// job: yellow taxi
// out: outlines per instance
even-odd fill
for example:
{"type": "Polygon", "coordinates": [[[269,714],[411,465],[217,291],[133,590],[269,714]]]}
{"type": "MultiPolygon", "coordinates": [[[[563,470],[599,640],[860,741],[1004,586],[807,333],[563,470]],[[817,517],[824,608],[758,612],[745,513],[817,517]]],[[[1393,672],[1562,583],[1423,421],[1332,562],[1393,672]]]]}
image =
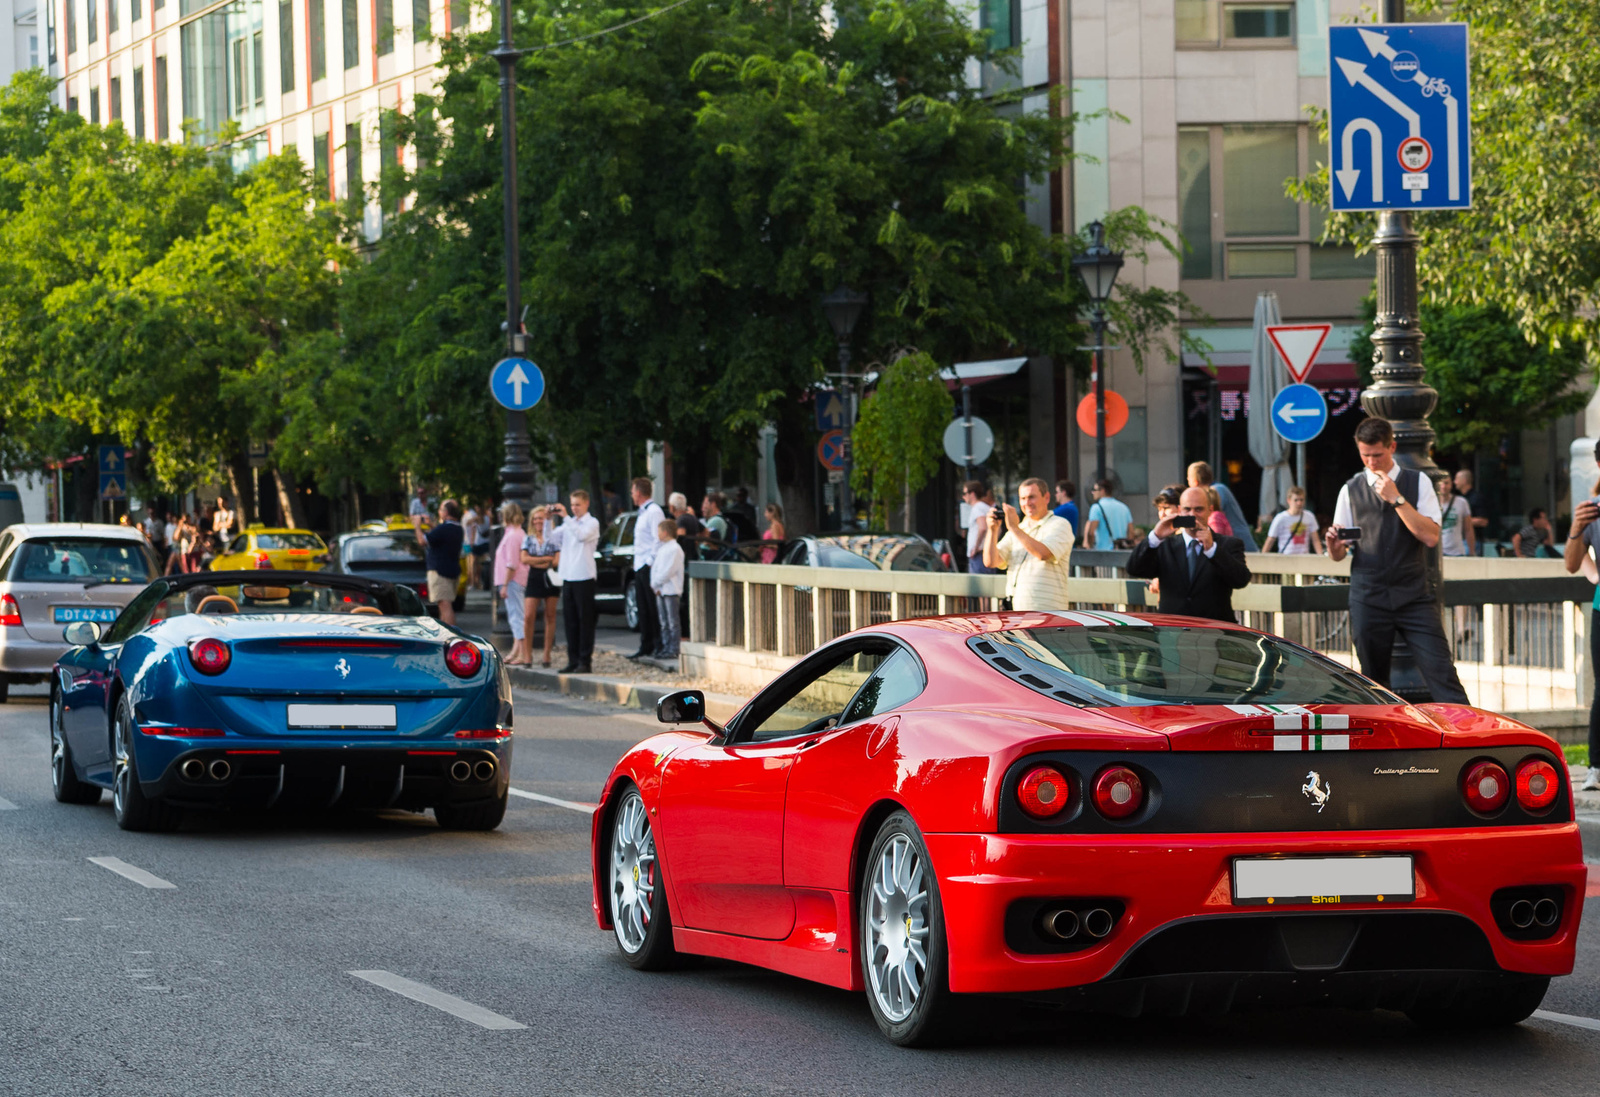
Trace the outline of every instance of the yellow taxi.
{"type": "Polygon", "coordinates": [[[321,537],[312,531],[251,525],[238,535],[213,560],[209,568],[220,571],[262,569],[321,570],[329,563],[328,547],[321,537]]]}

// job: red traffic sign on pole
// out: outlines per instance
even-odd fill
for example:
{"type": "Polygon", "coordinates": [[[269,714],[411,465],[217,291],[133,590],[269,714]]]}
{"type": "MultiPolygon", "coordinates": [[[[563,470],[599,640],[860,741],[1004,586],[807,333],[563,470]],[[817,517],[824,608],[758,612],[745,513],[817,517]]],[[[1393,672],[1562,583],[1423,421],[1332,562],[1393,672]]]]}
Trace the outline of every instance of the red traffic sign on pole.
{"type": "Polygon", "coordinates": [[[844,466],[844,436],[841,430],[835,429],[824,433],[817,445],[817,453],[819,461],[823,466],[831,471],[842,470],[844,466]]]}
{"type": "Polygon", "coordinates": [[[1303,383],[1309,374],[1313,364],[1331,330],[1332,324],[1315,324],[1268,325],[1265,330],[1283,360],[1288,372],[1295,383],[1303,383]]]}

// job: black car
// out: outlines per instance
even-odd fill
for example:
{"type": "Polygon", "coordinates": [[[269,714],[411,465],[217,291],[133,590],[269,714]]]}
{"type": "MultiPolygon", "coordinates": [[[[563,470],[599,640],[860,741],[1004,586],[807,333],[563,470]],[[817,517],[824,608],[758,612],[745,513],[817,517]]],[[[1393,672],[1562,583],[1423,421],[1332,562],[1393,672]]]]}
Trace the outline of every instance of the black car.
{"type": "MultiPolygon", "coordinates": [[[[437,616],[437,607],[428,599],[427,576],[424,546],[418,542],[413,530],[408,529],[378,532],[355,532],[340,537],[331,571],[404,585],[418,592],[431,615],[437,616]]],[[[459,582],[453,608],[459,612],[465,607],[465,593],[459,582]]]]}

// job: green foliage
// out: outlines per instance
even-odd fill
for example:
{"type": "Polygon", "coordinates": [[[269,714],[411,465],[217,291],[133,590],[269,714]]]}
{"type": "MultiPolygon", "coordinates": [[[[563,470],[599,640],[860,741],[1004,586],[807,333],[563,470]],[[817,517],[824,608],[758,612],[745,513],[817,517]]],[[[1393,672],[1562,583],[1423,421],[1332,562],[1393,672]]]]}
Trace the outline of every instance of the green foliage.
{"type": "MultiPolygon", "coordinates": [[[[1587,401],[1588,393],[1576,386],[1589,367],[1580,347],[1529,346],[1517,322],[1496,306],[1444,305],[1429,303],[1420,307],[1421,326],[1426,336],[1424,355],[1428,382],[1440,392],[1438,406],[1428,419],[1438,436],[1438,449],[1463,453],[1495,448],[1504,436],[1524,429],[1541,428],[1555,417],[1580,411],[1587,401]]],[[[1369,338],[1376,313],[1375,299],[1370,296],[1363,302],[1365,323],[1350,344],[1350,356],[1364,385],[1371,383],[1372,346],[1369,338]]]]}
{"type": "Polygon", "coordinates": [[[940,373],[940,366],[926,352],[904,355],[883,368],[874,392],[865,399],[852,438],[853,464],[851,482],[853,490],[872,495],[874,515],[880,529],[887,526],[888,503],[897,497],[909,498],[927,484],[937,472],[942,451],[941,434],[954,415],[954,402],[940,373]]]}
{"type": "MultiPolygon", "coordinates": [[[[1592,44],[1600,38],[1600,6],[1589,0],[1412,0],[1412,18],[1441,15],[1471,24],[1471,103],[1473,207],[1468,210],[1415,214],[1414,223],[1423,240],[1417,263],[1424,296],[1441,306],[1493,307],[1514,319],[1529,343],[1557,346],[1570,342],[1593,343],[1599,330],[1593,304],[1600,285],[1600,189],[1594,185],[1597,170],[1595,134],[1600,131],[1600,53],[1592,44]]],[[[1312,176],[1290,189],[1299,198],[1328,205],[1327,122],[1325,112],[1312,112],[1320,133],[1312,176]]],[[[1332,214],[1328,239],[1364,245],[1370,243],[1375,219],[1372,214],[1332,214]]]]}

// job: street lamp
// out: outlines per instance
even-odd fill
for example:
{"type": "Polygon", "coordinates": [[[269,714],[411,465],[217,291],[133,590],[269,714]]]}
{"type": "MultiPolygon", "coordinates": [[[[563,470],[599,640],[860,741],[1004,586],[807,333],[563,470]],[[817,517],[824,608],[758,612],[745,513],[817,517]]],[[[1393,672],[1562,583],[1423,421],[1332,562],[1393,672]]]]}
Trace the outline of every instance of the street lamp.
{"type": "Polygon", "coordinates": [[[1109,299],[1124,258],[1122,253],[1110,250],[1105,244],[1103,223],[1096,221],[1087,226],[1092,242],[1087,251],[1073,257],[1071,263],[1082,279],[1092,302],[1091,325],[1095,335],[1093,378],[1096,408],[1096,482],[1106,476],[1106,415],[1103,367],[1104,335],[1107,324],[1104,306],[1109,299]]]}
{"type": "Polygon", "coordinates": [[[868,296],[842,285],[819,299],[836,337],[838,349],[838,368],[845,396],[845,424],[843,432],[843,477],[840,496],[841,525],[846,529],[853,514],[851,503],[850,479],[852,468],[852,435],[856,414],[856,403],[853,378],[850,368],[851,359],[850,339],[855,326],[868,301],[868,296]]]}
{"type": "MultiPolygon", "coordinates": [[[[507,349],[510,356],[525,356],[528,350],[527,337],[521,333],[521,314],[516,141],[514,91],[516,62],[526,51],[514,49],[511,39],[511,0],[499,0],[500,41],[491,55],[499,65],[503,187],[503,225],[505,260],[507,349]]],[[[526,412],[507,409],[503,444],[504,462],[500,470],[503,499],[517,503],[525,512],[531,509],[534,468],[529,456],[530,443],[526,412]]]]}

